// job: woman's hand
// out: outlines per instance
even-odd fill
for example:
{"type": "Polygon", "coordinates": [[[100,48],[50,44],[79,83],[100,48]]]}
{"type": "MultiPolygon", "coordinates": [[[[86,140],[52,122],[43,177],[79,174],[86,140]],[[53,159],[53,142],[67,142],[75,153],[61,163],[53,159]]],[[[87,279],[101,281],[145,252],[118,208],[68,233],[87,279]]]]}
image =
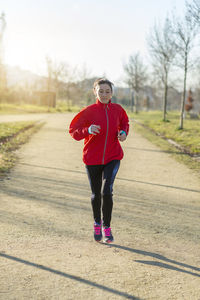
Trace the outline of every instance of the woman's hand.
{"type": "Polygon", "coordinates": [[[119,141],[123,142],[124,140],[125,142],[127,135],[126,137],[126,133],[122,130],[118,133],[118,137],[119,141]]]}
{"type": "Polygon", "coordinates": [[[99,133],[100,133],[100,131],[101,127],[98,125],[96,125],[92,124],[88,129],[89,134],[91,134],[95,135],[99,133]]]}

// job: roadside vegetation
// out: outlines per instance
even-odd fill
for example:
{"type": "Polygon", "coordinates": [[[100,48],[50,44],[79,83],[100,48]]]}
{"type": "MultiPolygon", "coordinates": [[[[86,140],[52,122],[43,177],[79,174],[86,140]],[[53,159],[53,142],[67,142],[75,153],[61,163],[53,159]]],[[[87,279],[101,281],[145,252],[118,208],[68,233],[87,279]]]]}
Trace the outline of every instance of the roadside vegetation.
{"type": "Polygon", "coordinates": [[[14,114],[33,113],[46,113],[65,112],[75,112],[79,111],[80,108],[77,106],[68,105],[68,103],[64,101],[57,101],[56,107],[54,108],[55,107],[42,106],[30,104],[14,104],[4,103],[0,103],[0,114],[14,114]]]}
{"type": "Polygon", "coordinates": [[[4,123],[0,124],[0,178],[4,175],[9,171],[11,167],[13,167],[17,159],[17,156],[16,151],[20,146],[28,141],[32,134],[38,131],[43,125],[43,123],[40,123],[32,121],[27,121],[29,122],[18,122],[4,123]]]}
{"type": "Polygon", "coordinates": [[[138,114],[130,113],[129,115],[133,122],[134,129],[155,144],[165,151],[168,152],[174,156],[174,158],[180,162],[185,163],[188,167],[198,171],[200,176],[200,119],[195,120],[186,118],[184,121],[185,126],[183,130],[179,130],[178,126],[179,122],[179,112],[167,112],[167,118],[168,122],[163,122],[162,117],[162,112],[158,111],[150,111],[148,112],[141,112],[138,114]]]}

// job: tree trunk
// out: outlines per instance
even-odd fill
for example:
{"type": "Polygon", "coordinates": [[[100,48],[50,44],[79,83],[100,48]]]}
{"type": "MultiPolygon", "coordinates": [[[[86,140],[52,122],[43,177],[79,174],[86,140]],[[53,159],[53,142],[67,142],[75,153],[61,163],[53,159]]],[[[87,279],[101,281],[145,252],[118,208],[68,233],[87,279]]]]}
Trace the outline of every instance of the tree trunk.
{"type": "Polygon", "coordinates": [[[133,112],[134,102],[134,92],[131,88],[131,100],[130,98],[131,102],[130,104],[132,105],[130,105],[131,107],[131,112],[133,112]]]}
{"type": "Polygon", "coordinates": [[[183,123],[184,113],[185,105],[186,89],[187,73],[187,56],[186,54],[185,61],[184,76],[183,94],[182,95],[181,111],[180,116],[180,122],[179,129],[183,129],[183,123]]]}
{"type": "Polygon", "coordinates": [[[167,101],[168,91],[167,76],[166,78],[164,90],[164,94],[163,109],[163,121],[166,121],[167,107],[167,101]]]}
{"type": "Polygon", "coordinates": [[[138,92],[135,91],[134,96],[135,94],[134,101],[135,102],[134,105],[135,113],[138,113],[138,92]]]}

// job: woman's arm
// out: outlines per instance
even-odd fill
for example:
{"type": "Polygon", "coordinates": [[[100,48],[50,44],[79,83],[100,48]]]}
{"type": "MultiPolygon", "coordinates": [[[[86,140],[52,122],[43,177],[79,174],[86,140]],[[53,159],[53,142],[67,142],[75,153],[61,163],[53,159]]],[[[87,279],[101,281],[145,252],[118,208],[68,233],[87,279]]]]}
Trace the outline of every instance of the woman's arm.
{"type": "Polygon", "coordinates": [[[121,114],[120,121],[119,131],[121,132],[121,131],[125,132],[126,136],[128,135],[129,131],[129,120],[125,110],[122,108],[121,114]]]}
{"type": "Polygon", "coordinates": [[[89,135],[89,134],[88,130],[89,126],[88,122],[86,118],[86,109],[84,109],[76,115],[71,122],[70,126],[69,127],[69,132],[74,139],[79,141],[79,140],[83,139],[89,135]]]}

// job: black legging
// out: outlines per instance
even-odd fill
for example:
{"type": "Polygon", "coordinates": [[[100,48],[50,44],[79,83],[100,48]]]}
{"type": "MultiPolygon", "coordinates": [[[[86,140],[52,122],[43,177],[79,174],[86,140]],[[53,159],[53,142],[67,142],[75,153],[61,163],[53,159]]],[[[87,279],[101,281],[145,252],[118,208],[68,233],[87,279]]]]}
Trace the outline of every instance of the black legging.
{"type": "Polygon", "coordinates": [[[120,165],[120,160],[114,160],[105,165],[86,165],[87,172],[92,192],[91,203],[92,203],[93,213],[94,219],[96,223],[101,223],[101,191],[102,189],[103,199],[102,211],[103,215],[103,226],[107,226],[110,227],[113,203],[112,194],[113,188],[113,184],[120,165]],[[101,186],[103,181],[103,187],[101,186]]]}

